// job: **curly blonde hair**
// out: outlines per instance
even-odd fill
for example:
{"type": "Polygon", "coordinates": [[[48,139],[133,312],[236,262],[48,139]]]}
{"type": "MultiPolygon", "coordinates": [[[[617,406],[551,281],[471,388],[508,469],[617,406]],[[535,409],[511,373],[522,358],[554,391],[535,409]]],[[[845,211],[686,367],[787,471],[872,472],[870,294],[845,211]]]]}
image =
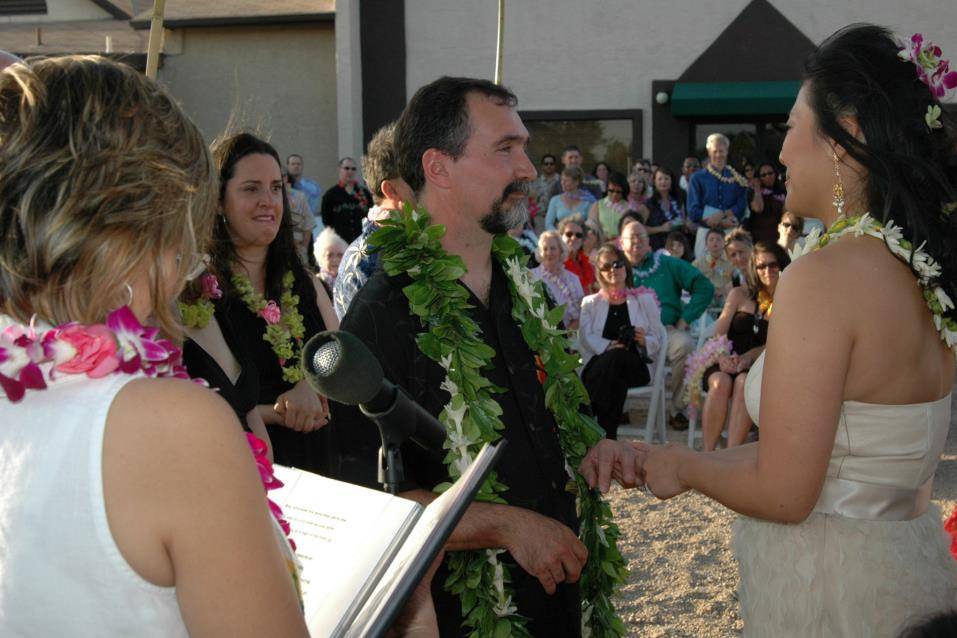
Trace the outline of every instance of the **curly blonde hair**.
{"type": "Polygon", "coordinates": [[[174,302],[198,253],[206,249],[215,212],[215,174],[201,133],[161,87],[130,68],[99,56],[71,56],[33,61],[7,68],[0,76],[0,311],[25,322],[33,315],[56,325],[67,321],[100,322],[111,309],[128,302],[128,283],[145,274],[149,281],[153,318],[169,336],[179,337],[181,329],[174,302]],[[175,273],[163,267],[176,254],[175,273]]]}

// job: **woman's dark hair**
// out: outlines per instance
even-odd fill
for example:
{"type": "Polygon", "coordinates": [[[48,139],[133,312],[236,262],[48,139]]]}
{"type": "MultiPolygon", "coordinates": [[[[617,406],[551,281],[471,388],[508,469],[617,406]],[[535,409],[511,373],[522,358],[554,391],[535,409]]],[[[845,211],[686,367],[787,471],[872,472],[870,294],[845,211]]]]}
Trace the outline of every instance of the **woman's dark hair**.
{"type": "Polygon", "coordinates": [[[957,612],[953,611],[947,611],[923,620],[907,628],[900,634],[900,638],[938,638],[951,637],[957,635],[957,612]]]}
{"type": "Polygon", "coordinates": [[[622,199],[626,201],[630,193],[630,189],[627,178],[619,172],[614,171],[610,171],[608,178],[608,186],[616,185],[623,190],[622,199]]]}
{"type": "MultiPolygon", "coordinates": [[[[283,185],[283,211],[278,233],[268,248],[266,260],[265,298],[277,300],[281,297],[283,275],[289,270],[293,271],[296,281],[297,294],[304,296],[303,300],[309,308],[316,304],[315,290],[296,250],[288,195],[283,185]]],[[[272,145],[252,134],[243,132],[215,141],[212,149],[213,161],[219,177],[219,205],[221,209],[224,204],[226,185],[233,176],[236,164],[246,156],[257,154],[267,155],[274,158],[281,170],[282,165],[278,154],[272,145]]],[[[211,249],[211,268],[218,276],[225,295],[235,294],[231,281],[233,263],[237,262],[238,256],[226,225],[225,214],[219,214],[216,221],[211,249]]]]}
{"type": "Polygon", "coordinates": [[[781,272],[790,264],[790,259],[785,249],[776,243],[764,241],[758,241],[754,246],[751,255],[746,275],[747,283],[752,295],[756,296],[763,287],[763,285],[757,273],[756,264],[757,255],[760,253],[769,253],[774,255],[781,272]]]}
{"type": "Polygon", "coordinates": [[[607,162],[603,161],[600,161],[595,164],[592,174],[597,176],[598,168],[603,165],[610,174],[612,172],[611,168],[607,162]]]}
{"type": "Polygon", "coordinates": [[[804,235],[805,219],[801,216],[789,211],[784,211],[782,215],[780,223],[784,223],[786,219],[789,219],[794,226],[799,236],[804,235]]]}
{"type": "Polygon", "coordinates": [[[652,187],[652,192],[651,199],[657,204],[661,204],[661,196],[654,184],[657,173],[662,173],[668,176],[671,180],[671,185],[668,192],[671,200],[681,202],[681,196],[678,181],[673,171],[666,167],[660,165],[651,179],[652,187]]]}
{"type": "MultiPolygon", "coordinates": [[[[939,104],[928,86],[918,78],[915,65],[898,57],[901,47],[887,29],[871,25],[851,25],[835,33],[821,44],[805,61],[804,77],[809,91],[809,102],[817,118],[821,132],[833,140],[867,170],[865,193],[870,214],[884,223],[890,219],[903,228],[903,235],[916,246],[926,243],[923,248],[942,266],[942,274],[932,285],[939,285],[953,298],[957,297],[957,214],[946,214],[943,209],[957,200],[957,136],[954,124],[943,115],[944,128],[930,129],[925,120],[928,107],[939,104]],[[847,116],[857,117],[864,141],[857,140],[842,127],[839,120],[847,116]]],[[[957,310],[951,309],[944,316],[957,320],[957,310]]]]}
{"type": "Polygon", "coordinates": [[[632,266],[624,253],[614,242],[606,242],[601,245],[596,252],[594,264],[596,274],[599,285],[604,283],[601,277],[598,267],[598,262],[602,255],[606,253],[612,253],[614,256],[614,261],[624,261],[626,271],[625,288],[633,288],[632,266]]]}
{"type": "Polygon", "coordinates": [[[670,231],[666,237],[665,246],[671,243],[676,242],[680,243],[684,246],[684,251],[681,259],[690,262],[694,259],[693,251],[686,235],[680,231],[670,231]]]}

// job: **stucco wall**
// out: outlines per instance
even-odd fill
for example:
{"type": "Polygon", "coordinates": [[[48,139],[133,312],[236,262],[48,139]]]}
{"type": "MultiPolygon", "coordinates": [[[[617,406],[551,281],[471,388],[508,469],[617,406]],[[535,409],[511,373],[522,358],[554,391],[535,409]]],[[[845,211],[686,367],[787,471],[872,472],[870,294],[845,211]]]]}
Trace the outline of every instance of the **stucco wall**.
{"type": "MultiPolygon", "coordinates": [[[[506,7],[504,83],[517,93],[522,110],[614,109],[646,109],[643,125],[646,157],[651,155],[651,80],[675,80],[739,14],[751,0],[724,0],[715,3],[698,0],[603,0],[599,2],[557,2],[553,0],[511,0],[506,7]]],[[[456,0],[406,0],[407,88],[409,97],[424,84],[443,74],[489,77],[493,76],[497,20],[497,3],[456,0]]],[[[953,0],[925,0],[903,3],[897,0],[772,0],[772,4],[815,43],[847,23],[865,21],[887,25],[906,36],[919,30],[942,47],[952,60],[957,60],[957,3],[953,0]]]]}
{"type": "Polygon", "coordinates": [[[47,8],[47,14],[37,14],[0,17],[0,23],[12,23],[16,22],[23,23],[52,22],[82,20],[100,20],[113,18],[110,14],[89,0],[46,0],[47,8]]]}
{"type": "Polygon", "coordinates": [[[258,130],[275,145],[283,159],[290,153],[298,153],[304,157],[306,175],[318,181],[324,189],[335,182],[337,153],[335,37],[333,23],[300,26],[266,27],[194,28],[176,31],[182,36],[180,54],[166,56],[159,77],[198,125],[208,140],[215,139],[230,123],[234,127],[258,130]]]}

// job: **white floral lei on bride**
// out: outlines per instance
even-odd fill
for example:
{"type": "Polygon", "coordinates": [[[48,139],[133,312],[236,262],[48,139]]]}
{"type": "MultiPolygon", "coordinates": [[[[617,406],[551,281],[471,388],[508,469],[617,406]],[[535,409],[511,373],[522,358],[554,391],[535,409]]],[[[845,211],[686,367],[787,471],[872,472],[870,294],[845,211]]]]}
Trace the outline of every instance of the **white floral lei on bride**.
{"type": "Polygon", "coordinates": [[[902,228],[890,220],[883,224],[867,213],[849,218],[841,217],[823,234],[818,227],[811,231],[806,238],[803,246],[796,246],[790,253],[792,261],[812,252],[845,235],[861,236],[866,235],[882,239],[892,254],[910,266],[916,273],[925,301],[933,314],[933,321],[943,340],[957,354],[957,322],[952,318],[944,317],[944,313],[954,308],[954,303],[944,289],[936,283],[942,275],[942,267],[923,249],[924,243],[915,248],[910,241],[904,238],[902,228]]]}

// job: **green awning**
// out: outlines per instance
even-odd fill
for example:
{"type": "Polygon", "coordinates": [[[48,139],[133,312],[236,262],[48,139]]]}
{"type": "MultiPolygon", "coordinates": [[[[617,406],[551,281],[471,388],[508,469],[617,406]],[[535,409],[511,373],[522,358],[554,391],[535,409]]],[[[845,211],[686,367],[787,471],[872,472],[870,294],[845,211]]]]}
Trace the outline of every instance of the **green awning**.
{"type": "Polygon", "coordinates": [[[675,85],[671,97],[671,111],[674,116],[712,116],[770,114],[786,114],[790,111],[801,85],[801,81],[771,81],[767,82],[731,82],[697,83],[680,82],[675,85]]]}

